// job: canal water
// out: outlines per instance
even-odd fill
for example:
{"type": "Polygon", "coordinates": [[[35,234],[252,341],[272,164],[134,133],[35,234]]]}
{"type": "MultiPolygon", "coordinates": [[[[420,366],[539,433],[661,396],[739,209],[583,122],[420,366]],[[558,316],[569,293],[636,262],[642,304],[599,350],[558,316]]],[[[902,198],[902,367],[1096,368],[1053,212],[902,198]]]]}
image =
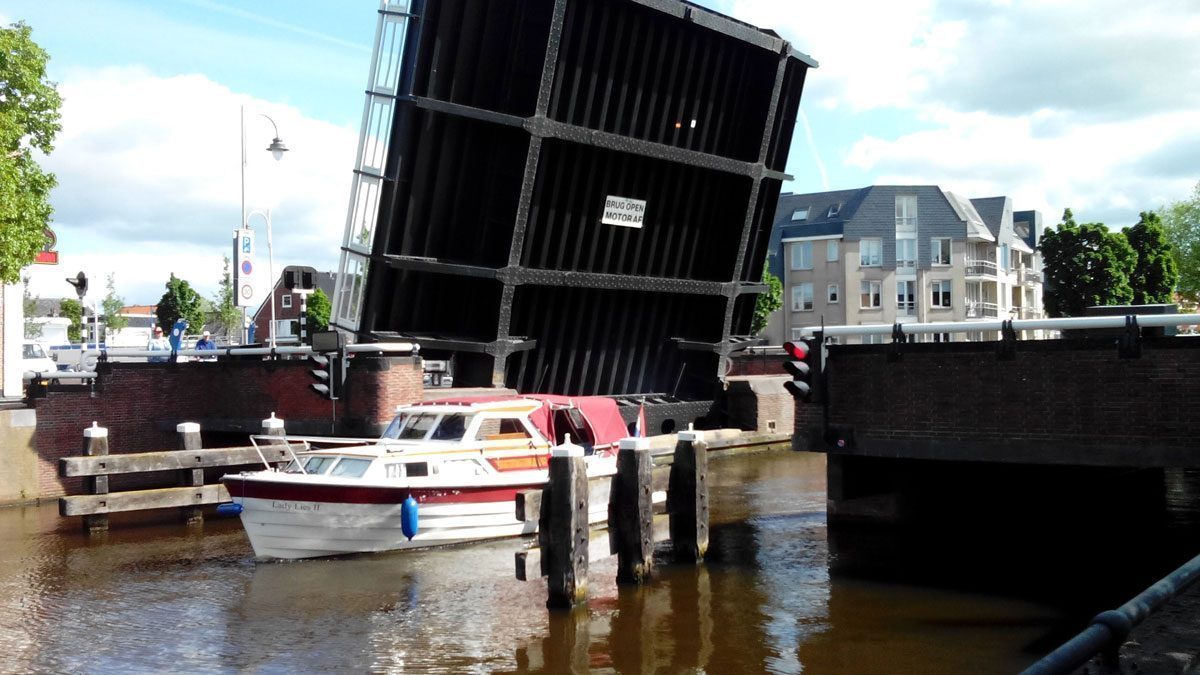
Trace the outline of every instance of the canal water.
{"type": "Polygon", "coordinates": [[[784,451],[711,461],[710,483],[713,526],[709,559],[703,566],[661,566],[654,581],[641,589],[615,586],[615,558],[591,563],[588,604],[572,612],[547,612],[545,583],[515,581],[513,556],[520,539],[446,549],[283,563],[257,563],[236,519],[210,518],[201,526],[118,523],[108,534],[89,538],[57,517],[55,506],[0,509],[0,672],[58,673],[531,672],[1012,673],[1023,668],[1078,627],[1076,615],[1093,609],[989,583],[1005,573],[984,567],[942,580],[904,570],[929,560],[869,532],[831,543],[826,527],[824,457],[784,451]]]}

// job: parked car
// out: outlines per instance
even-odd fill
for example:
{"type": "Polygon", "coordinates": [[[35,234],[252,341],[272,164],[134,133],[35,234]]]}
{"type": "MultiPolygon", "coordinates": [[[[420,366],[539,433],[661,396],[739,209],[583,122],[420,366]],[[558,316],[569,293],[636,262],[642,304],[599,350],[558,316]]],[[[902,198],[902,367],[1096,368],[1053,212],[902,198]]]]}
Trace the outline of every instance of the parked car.
{"type": "Polygon", "coordinates": [[[22,371],[29,371],[37,373],[47,373],[57,371],[57,364],[49,357],[46,349],[39,342],[32,340],[24,340],[23,345],[22,358],[21,365],[22,371]]]}

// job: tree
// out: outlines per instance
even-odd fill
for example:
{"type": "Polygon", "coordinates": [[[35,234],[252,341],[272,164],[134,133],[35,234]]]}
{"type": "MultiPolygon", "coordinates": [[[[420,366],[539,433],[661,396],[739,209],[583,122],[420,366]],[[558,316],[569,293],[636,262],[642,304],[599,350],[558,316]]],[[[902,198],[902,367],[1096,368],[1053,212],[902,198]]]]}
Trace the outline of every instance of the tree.
{"type": "Polygon", "coordinates": [[[757,296],[750,334],[756,335],[766,328],[772,314],[782,306],[782,282],[770,272],[768,268],[764,266],[762,278],[762,282],[767,285],[767,290],[757,296]]]}
{"type": "Polygon", "coordinates": [[[121,311],[124,307],[124,299],[117,295],[115,291],[115,274],[110,273],[107,277],[107,293],[101,303],[106,329],[115,332],[120,331],[128,325],[128,318],[121,315],[121,311]]]}
{"type": "Polygon", "coordinates": [[[157,303],[156,314],[158,325],[162,326],[165,332],[169,333],[178,319],[183,318],[188,324],[190,332],[197,333],[203,329],[204,316],[199,296],[186,280],[179,279],[172,273],[169,280],[165,285],[167,290],[157,303]]]}
{"type": "Polygon", "coordinates": [[[1193,302],[1200,300],[1200,181],[1194,188],[1191,197],[1160,209],[1159,214],[1168,239],[1173,247],[1173,253],[1178,273],[1177,287],[1180,293],[1193,302]]]}
{"type": "Polygon", "coordinates": [[[1121,230],[1136,254],[1136,260],[1131,279],[1131,284],[1134,294],[1132,303],[1136,305],[1166,303],[1173,302],[1174,291],[1178,281],[1178,272],[1171,245],[1167,238],[1159,216],[1153,212],[1142,212],[1137,225],[1121,230]]]}
{"type": "Polygon", "coordinates": [[[230,260],[229,256],[223,256],[223,274],[218,286],[218,290],[213,299],[215,324],[214,331],[224,333],[226,337],[231,337],[236,334],[240,336],[242,327],[242,317],[241,310],[236,305],[230,270],[230,260]]]}
{"type": "Polygon", "coordinates": [[[32,295],[29,286],[31,280],[27,277],[22,280],[24,286],[23,291],[24,339],[36,339],[41,337],[43,332],[43,324],[35,321],[37,310],[38,298],[32,295]]]}
{"type": "Polygon", "coordinates": [[[82,332],[81,330],[83,309],[81,304],[78,300],[72,299],[62,299],[60,302],[60,311],[63,317],[69,318],[71,322],[67,332],[68,340],[72,342],[80,341],[82,332]]]}
{"type": "Polygon", "coordinates": [[[1076,224],[1069,208],[1064,211],[1063,222],[1054,230],[1045,233],[1039,246],[1043,256],[1046,279],[1043,295],[1044,305],[1051,317],[1081,316],[1087,306],[1100,305],[1129,304],[1134,296],[1129,279],[1136,261],[1136,254],[1122,233],[1109,231],[1102,223],[1076,224]]]}
{"type": "Polygon", "coordinates": [[[31,28],[20,22],[0,29],[0,283],[17,283],[22,269],[33,261],[46,242],[45,231],[52,213],[48,195],[56,183],[55,175],[43,172],[32,156],[35,149],[47,154],[52,153],[54,136],[61,130],[59,110],[61,99],[53,83],[46,79],[47,53],[31,40],[31,28]]]}
{"type": "Polygon", "coordinates": [[[328,296],[318,287],[310,296],[307,302],[308,322],[311,331],[324,331],[328,329],[331,309],[331,302],[328,296]]]}

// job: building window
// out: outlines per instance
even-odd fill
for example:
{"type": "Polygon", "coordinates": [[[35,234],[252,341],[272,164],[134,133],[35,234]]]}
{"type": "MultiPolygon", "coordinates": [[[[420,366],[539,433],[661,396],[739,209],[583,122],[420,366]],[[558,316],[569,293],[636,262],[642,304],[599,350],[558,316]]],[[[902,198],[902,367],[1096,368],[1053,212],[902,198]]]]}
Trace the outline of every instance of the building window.
{"type": "Polygon", "coordinates": [[[870,334],[861,336],[861,344],[884,344],[884,336],[881,334],[870,334]]]}
{"type": "Polygon", "coordinates": [[[291,294],[284,294],[281,298],[281,308],[288,309],[292,307],[293,303],[291,294]]]}
{"type": "Polygon", "coordinates": [[[840,211],[841,204],[839,203],[830,206],[827,215],[828,218],[832,218],[838,215],[840,211]]]}
{"type": "Polygon", "coordinates": [[[839,258],[839,244],[837,240],[830,240],[827,242],[826,253],[826,262],[836,262],[839,258]]]}
{"type": "Polygon", "coordinates": [[[917,226],[917,199],[916,195],[897,195],[895,198],[895,222],[897,230],[915,230],[917,226]]]}
{"type": "Polygon", "coordinates": [[[828,284],[827,289],[827,302],[830,304],[835,304],[839,302],[839,285],[835,283],[833,284],[828,284]]]}
{"type": "Polygon", "coordinates": [[[931,307],[949,308],[952,306],[951,301],[951,281],[946,280],[932,282],[931,287],[932,291],[931,302],[931,307]]]}
{"type": "Polygon", "coordinates": [[[803,270],[812,269],[813,265],[813,246],[812,242],[801,242],[797,243],[793,243],[791,249],[791,270],[803,270]]]}
{"type": "Polygon", "coordinates": [[[932,264],[936,266],[942,265],[946,266],[950,265],[951,259],[951,239],[947,238],[933,238],[931,241],[931,252],[932,264]]]}
{"type": "Polygon", "coordinates": [[[915,271],[916,266],[917,248],[915,238],[898,238],[896,241],[896,269],[899,271],[915,271]]]}
{"type": "Polygon", "coordinates": [[[792,287],[792,311],[811,311],[813,308],[813,287],[812,283],[801,283],[792,287]]]}
{"type": "Polygon", "coordinates": [[[861,289],[860,304],[861,308],[877,308],[881,307],[881,282],[877,281],[861,281],[861,289]]]}
{"type": "Polygon", "coordinates": [[[1007,271],[1010,269],[1009,250],[1008,244],[1002,244],[1000,247],[1000,265],[1002,270],[1007,271]]]}
{"type": "Polygon", "coordinates": [[[881,266],[882,262],[882,239],[862,239],[860,242],[860,266],[865,267],[874,267],[881,266]]]}
{"type": "Polygon", "coordinates": [[[915,288],[915,280],[897,280],[897,315],[912,316],[916,314],[915,288]]]}
{"type": "Polygon", "coordinates": [[[804,207],[793,211],[791,217],[791,221],[795,222],[807,220],[808,216],[808,208],[804,207]]]}
{"type": "Polygon", "coordinates": [[[791,341],[800,340],[805,337],[803,333],[803,327],[793,327],[790,332],[791,334],[791,341]]]}

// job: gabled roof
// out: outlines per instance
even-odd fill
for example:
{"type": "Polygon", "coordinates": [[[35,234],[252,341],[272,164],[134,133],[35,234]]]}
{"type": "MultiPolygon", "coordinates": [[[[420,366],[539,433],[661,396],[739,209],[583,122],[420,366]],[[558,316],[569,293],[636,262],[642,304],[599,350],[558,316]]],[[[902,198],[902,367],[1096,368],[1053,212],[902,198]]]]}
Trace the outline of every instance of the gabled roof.
{"type": "Polygon", "coordinates": [[[994,237],[998,237],[1000,233],[1007,197],[999,196],[1001,197],[978,198],[969,200],[973,205],[987,227],[994,237]]]}
{"type": "Polygon", "coordinates": [[[991,231],[971,201],[961,197],[954,193],[943,189],[942,193],[956,213],[966,223],[966,234],[968,238],[980,239],[986,241],[995,241],[996,237],[991,231]]]}

